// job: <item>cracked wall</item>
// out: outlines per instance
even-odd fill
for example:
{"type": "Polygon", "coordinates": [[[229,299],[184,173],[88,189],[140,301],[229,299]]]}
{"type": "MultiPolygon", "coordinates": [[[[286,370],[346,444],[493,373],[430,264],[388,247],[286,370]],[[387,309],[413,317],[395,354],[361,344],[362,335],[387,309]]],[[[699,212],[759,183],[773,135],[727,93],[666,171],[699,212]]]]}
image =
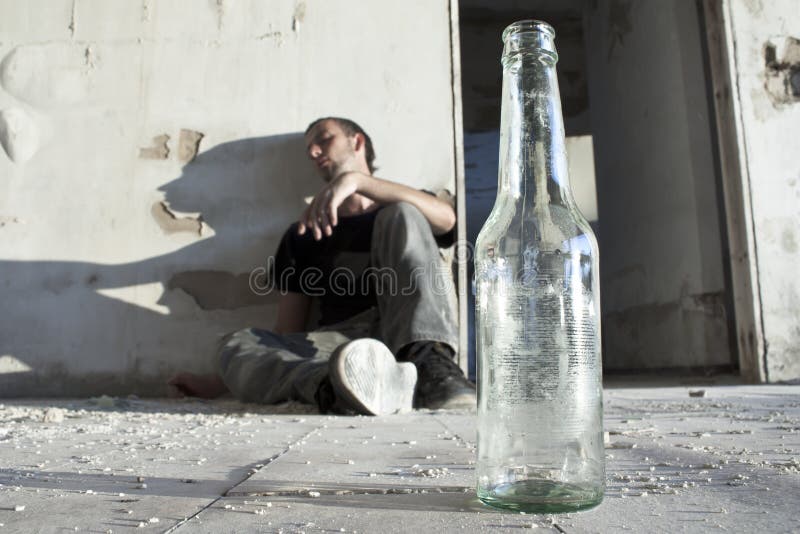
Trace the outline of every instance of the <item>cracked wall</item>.
{"type": "Polygon", "coordinates": [[[309,122],[322,115],[348,115],[363,125],[374,140],[382,177],[403,180],[417,188],[454,190],[454,138],[448,2],[442,0],[396,3],[347,0],[340,2],[261,0],[193,2],[54,0],[47,2],[0,2],[0,314],[0,395],[82,395],[89,383],[96,394],[163,393],[163,381],[176,369],[212,371],[215,343],[224,332],[248,326],[271,328],[275,318],[276,296],[255,296],[246,285],[250,271],[261,266],[321,183],[305,157],[302,133],[309,122]],[[425,84],[399,83],[407,78],[425,80],[425,84]],[[356,34],[342,30],[355,25],[362,29],[356,34]],[[425,135],[418,135],[418,124],[427,124],[425,135]],[[351,58],[345,62],[329,61],[332,56],[351,58]],[[374,21],[392,20],[390,27],[374,21]]]}
{"type": "Polygon", "coordinates": [[[791,0],[776,0],[769,2],[742,2],[726,0],[724,13],[732,30],[734,49],[729,51],[738,69],[733,75],[736,85],[736,104],[741,126],[741,146],[744,177],[750,197],[749,211],[755,270],[752,274],[760,308],[760,319],[763,337],[758,343],[766,378],[771,382],[800,379],[800,279],[797,275],[800,256],[798,245],[800,234],[800,151],[800,36],[800,20],[797,16],[797,3],[791,0]]]}

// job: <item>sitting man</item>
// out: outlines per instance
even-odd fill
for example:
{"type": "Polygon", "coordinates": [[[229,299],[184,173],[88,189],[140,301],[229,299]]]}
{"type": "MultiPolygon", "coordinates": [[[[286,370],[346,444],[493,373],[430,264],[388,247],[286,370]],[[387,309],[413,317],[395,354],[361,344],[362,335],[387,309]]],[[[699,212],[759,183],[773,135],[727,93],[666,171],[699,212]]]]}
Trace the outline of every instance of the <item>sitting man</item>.
{"type": "Polygon", "coordinates": [[[276,327],[271,331],[249,328],[224,336],[219,351],[219,375],[178,374],[169,382],[185,394],[211,398],[229,391],[242,401],[268,403],[296,400],[317,404],[322,412],[384,414],[419,408],[442,409],[475,407],[475,389],[454,361],[457,333],[452,284],[436,283],[443,267],[438,244],[451,245],[456,218],[452,205],[431,194],[373,176],[375,155],[370,138],[355,122],[332,116],[314,121],[305,133],[308,154],[326,183],[301,216],[286,232],[278,248],[271,276],[281,290],[276,327]],[[319,328],[305,332],[314,296],[321,298],[319,328]]]}

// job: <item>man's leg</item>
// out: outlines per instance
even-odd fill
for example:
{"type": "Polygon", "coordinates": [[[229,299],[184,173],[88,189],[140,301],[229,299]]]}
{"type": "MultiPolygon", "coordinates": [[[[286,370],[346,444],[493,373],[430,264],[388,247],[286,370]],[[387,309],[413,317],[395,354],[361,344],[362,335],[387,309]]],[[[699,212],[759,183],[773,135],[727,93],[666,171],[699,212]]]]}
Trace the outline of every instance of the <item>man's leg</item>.
{"type": "Polygon", "coordinates": [[[398,203],[384,207],[376,217],[372,239],[372,262],[378,282],[377,297],[379,307],[381,336],[389,348],[396,354],[404,347],[418,341],[437,341],[455,349],[458,341],[457,318],[455,306],[455,289],[427,220],[415,206],[407,203],[398,203]]]}
{"type": "Polygon", "coordinates": [[[331,331],[278,335],[266,330],[250,328],[227,334],[221,342],[219,353],[219,374],[227,387],[240,401],[272,404],[289,400],[296,400],[311,404],[317,404],[317,393],[323,381],[328,376],[328,365],[330,356],[335,349],[351,339],[339,332],[331,331]]]}
{"type": "Polygon", "coordinates": [[[369,339],[369,332],[373,330],[377,321],[377,311],[372,309],[336,325],[306,333],[279,335],[265,330],[247,329],[230,334],[222,340],[219,356],[220,376],[225,385],[240,401],[274,403],[292,399],[315,404],[324,412],[333,411],[341,413],[382,414],[410,410],[417,375],[415,367],[408,363],[397,363],[394,356],[384,344],[375,339],[369,339]]]}
{"type": "Polygon", "coordinates": [[[428,222],[417,208],[407,203],[398,203],[383,208],[376,218],[372,240],[372,265],[376,268],[381,337],[400,360],[410,361],[417,367],[418,377],[415,395],[415,406],[430,408],[459,408],[475,406],[475,388],[466,378],[454,360],[458,340],[455,291],[451,275],[445,266],[428,222]]]}

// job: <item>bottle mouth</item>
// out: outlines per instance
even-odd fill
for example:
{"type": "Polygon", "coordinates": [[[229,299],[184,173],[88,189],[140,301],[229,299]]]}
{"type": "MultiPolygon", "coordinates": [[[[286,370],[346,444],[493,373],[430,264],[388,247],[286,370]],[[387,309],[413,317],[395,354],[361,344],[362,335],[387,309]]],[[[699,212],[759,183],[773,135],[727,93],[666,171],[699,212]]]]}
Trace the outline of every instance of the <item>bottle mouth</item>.
{"type": "Polygon", "coordinates": [[[515,22],[506,27],[502,34],[502,41],[505,43],[510,38],[516,35],[526,33],[545,33],[550,40],[554,40],[555,36],[555,31],[551,25],[543,21],[530,19],[515,22]]]}
{"type": "Polygon", "coordinates": [[[559,61],[554,42],[555,32],[552,26],[545,22],[537,20],[521,20],[511,24],[502,32],[502,39],[504,46],[502,63],[506,67],[511,66],[526,58],[537,59],[541,64],[552,65],[559,61]]]}

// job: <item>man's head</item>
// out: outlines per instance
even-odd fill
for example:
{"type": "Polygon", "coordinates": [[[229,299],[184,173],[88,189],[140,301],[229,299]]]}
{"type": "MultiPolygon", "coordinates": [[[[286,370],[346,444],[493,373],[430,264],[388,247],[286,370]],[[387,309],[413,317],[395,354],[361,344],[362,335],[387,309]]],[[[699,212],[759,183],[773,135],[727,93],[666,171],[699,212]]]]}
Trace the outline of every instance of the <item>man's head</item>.
{"type": "Polygon", "coordinates": [[[308,127],[305,133],[305,138],[308,157],[314,161],[318,170],[326,181],[330,181],[342,172],[352,170],[362,170],[365,166],[370,174],[375,171],[374,163],[375,155],[371,139],[359,125],[351,120],[338,117],[325,117],[313,121],[308,127]]]}

